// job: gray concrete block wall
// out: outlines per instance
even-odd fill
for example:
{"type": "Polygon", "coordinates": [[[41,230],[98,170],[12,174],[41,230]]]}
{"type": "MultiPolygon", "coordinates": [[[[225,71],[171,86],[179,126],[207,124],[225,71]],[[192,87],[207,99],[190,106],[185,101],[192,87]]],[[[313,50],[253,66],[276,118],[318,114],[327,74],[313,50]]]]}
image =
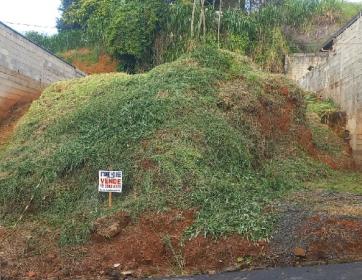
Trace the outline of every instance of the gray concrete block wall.
{"type": "Polygon", "coordinates": [[[297,80],[301,79],[303,76],[309,72],[308,68],[312,66],[313,67],[315,67],[321,64],[325,63],[328,57],[328,54],[324,53],[295,53],[290,55],[286,56],[285,63],[285,72],[286,74],[290,79],[297,80]]]}
{"type": "Polygon", "coordinates": [[[318,66],[312,71],[308,73],[299,80],[300,85],[305,89],[316,92],[325,98],[332,98],[347,113],[348,119],[347,128],[350,132],[351,136],[351,145],[357,160],[362,164],[362,18],[360,17],[357,21],[348,28],[335,39],[333,50],[329,52],[326,62],[318,66]]]}
{"type": "Polygon", "coordinates": [[[0,120],[8,113],[9,109],[17,103],[26,102],[33,100],[38,97],[43,89],[52,83],[58,81],[85,76],[86,75],[74,67],[28,40],[18,33],[0,22],[0,120]]]}

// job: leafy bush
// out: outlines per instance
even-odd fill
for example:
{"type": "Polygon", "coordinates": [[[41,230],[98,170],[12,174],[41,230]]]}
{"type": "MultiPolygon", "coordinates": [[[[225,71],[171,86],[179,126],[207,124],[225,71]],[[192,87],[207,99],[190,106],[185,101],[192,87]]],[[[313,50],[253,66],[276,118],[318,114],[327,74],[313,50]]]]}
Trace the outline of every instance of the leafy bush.
{"type": "Polygon", "coordinates": [[[152,63],[151,59],[152,55],[152,47],[156,34],[156,32],[160,30],[160,26],[162,21],[162,17],[166,11],[166,6],[163,1],[157,0],[151,1],[132,1],[119,6],[115,12],[106,33],[106,45],[112,55],[120,59],[125,65],[126,70],[130,70],[130,72],[134,72],[135,65],[146,64],[152,63]]]}
{"type": "Polygon", "coordinates": [[[79,30],[70,30],[68,31],[60,32],[60,33],[50,36],[36,32],[28,32],[24,35],[32,41],[37,44],[54,53],[58,53],[73,49],[85,47],[90,47],[91,45],[86,35],[85,36],[83,31],[79,30]]]}

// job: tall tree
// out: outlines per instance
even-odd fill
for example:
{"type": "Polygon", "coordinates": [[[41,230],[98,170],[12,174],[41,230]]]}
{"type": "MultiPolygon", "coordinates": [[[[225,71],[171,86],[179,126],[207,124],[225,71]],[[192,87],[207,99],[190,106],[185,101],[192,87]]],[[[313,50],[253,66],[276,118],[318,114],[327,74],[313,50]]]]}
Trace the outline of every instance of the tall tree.
{"type": "Polygon", "coordinates": [[[218,47],[220,50],[220,33],[221,23],[222,7],[222,0],[219,0],[219,5],[218,20],[218,28],[217,33],[218,43],[218,47]]]}
{"type": "Polygon", "coordinates": [[[193,3],[192,13],[191,22],[191,39],[194,35],[194,26],[195,18],[196,4],[198,0],[194,0],[193,3]]]}
{"type": "Polygon", "coordinates": [[[78,0],[61,0],[61,3],[59,9],[61,12],[62,13],[61,18],[58,18],[57,21],[57,27],[58,31],[62,31],[78,29],[80,28],[80,25],[76,23],[68,23],[64,18],[64,14],[74,5],[79,4],[80,1],[78,0]]]}

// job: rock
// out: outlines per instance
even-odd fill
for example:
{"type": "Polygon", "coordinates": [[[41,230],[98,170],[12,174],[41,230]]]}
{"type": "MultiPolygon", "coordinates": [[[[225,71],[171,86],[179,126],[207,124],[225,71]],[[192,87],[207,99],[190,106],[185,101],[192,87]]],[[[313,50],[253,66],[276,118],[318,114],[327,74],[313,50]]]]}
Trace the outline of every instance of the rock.
{"type": "Polygon", "coordinates": [[[240,270],[240,266],[236,265],[237,266],[230,266],[225,268],[223,272],[233,272],[238,271],[240,270]]]}
{"type": "Polygon", "coordinates": [[[119,272],[117,271],[112,271],[110,274],[110,279],[113,280],[119,280],[121,279],[120,275],[121,276],[119,272]]]}
{"type": "Polygon", "coordinates": [[[68,277],[72,274],[71,273],[70,269],[66,268],[62,269],[61,268],[61,272],[62,276],[68,277]]]}
{"type": "Polygon", "coordinates": [[[215,275],[216,273],[216,271],[214,270],[209,270],[207,273],[210,275],[215,275]]]}
{"type": "Polygon", "coordinates": [[[26,277],[32,278],[36,276],[36,273],[33,271],[28,272],[26,275],[28,276],[26,277]]]}
{"type": "Polygon", "coordinates": [[[128,271],[123,271],[120,273],[124,276],[132,276],[134,273],[134,271],[130,270],[128,271]]]}
{"type": "Polygon", "coordinates": [[[94,230],[96,235],[103,238],[110,239],[116,236],[125,228],[130,224],[131,220],[131,218],[129,214],[124,212],[120,212],[111,216],[103,217],[102,217],[96,220],[94,224],[94,230]]]}
{"type": "Polygon", "coordinates": [[[298,247],[293,250],[293,254],[297,257],[304,258],[306,257],[306,253],[305,249],[298,247]]]}
{"type": "Polygon", "coordinates": [[[120,265],[120,263],[115,264],[113,266],[114,268],[118,268],[120,265]]]}
{"type": "Polygon", "coordinates": [[[142,260],[142,264],[145,265],[152,265],[153,262],[152,259],[148,258],[146,258],[142,260]]]}
{"type": "Polygon", "coordinates": [[[8,261],[4,260],[1,260],[0,258],[0,268],[5,267],[9,264],[8,261]]]}

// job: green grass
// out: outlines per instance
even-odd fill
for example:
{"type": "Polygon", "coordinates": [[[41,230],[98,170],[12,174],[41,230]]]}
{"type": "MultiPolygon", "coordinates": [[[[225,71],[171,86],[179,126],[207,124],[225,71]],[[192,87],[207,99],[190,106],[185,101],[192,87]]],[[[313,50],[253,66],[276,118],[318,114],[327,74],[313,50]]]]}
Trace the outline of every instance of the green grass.
{"type": "Polygon", "coordinates": [[[344,192],[362,195],[362,189],[361,185],[362,179],[362,174],[359,172],[335,172],[332,176],[327,178],[321,179],[317,179],[307,183],[305,187],[312,189],[324,189],[329,191],[338,192],[344,192]]]}
{"type": "Polygon", "coordinates": [[[70,50],[64,53],[58,53],[58,56],[63,57],[67,62],[72,63],[75,61],[78,61],[86,64],[87,65],[96,64],[99,60],[100,52],[99,48],[93,48],[91,49],[80,49],[70,50]]]}
{"type": "Polygon", "coordinates": [[[308,112],[317,114],[320,118],[321,118],[327,115],[326,114],[340,110],[339,109],[339,108],[334,102],[332,99],[323,100],[318,98],[315,94],[307,94],[305,98],[306,99],[307,107],[308,112]]]}
{"type": "Polygon", "coordinates": [[[318,150],[334,157],[337,157],[342,155],[346,148],[346,144],[341,136],[329,128],[328,124],[322,123],[322,119],[327,119],[332,114],[341,110],[331,99],[326,100],[318,99],[314,94],[309,94],[304,98],[306,98],[307,108],[307,117],[308,125],[312,133],[313,137],[313,143],[318,150]]]}
{"type": "Polygon", "coordinates": [[[362,9],[362,4],[360,3],[351,3],[344,1],[342,5],[341,6],[341,21],[342,23],[346,22],[352,18],[352,17],[357,15],[362,9]]]}
{"type": "Polygon", "coordinates": [[[264,73],[256,70],[249,60],[233,53],[202,47],[172,63],[162,65],[147,73],[138,75],[113,74],[97,75],[67,82],[59,82],[49,87],[33,105],[19,126],[10,145],[0,155],[0,212],[4,222],[15,220],[34,195],[29,214],[35,219],[41,219],[60,232],[60,245],[82,243],[88,239],[94,219],[113,211],[126,210],[136,217],[147,211],[163,211],[174,208],[187,209],[192,208],[197,210],[196,220],[188,232],[188,236],[203,235],[219,236],[234,233],[242,234],[252,239],[268,238],[273,227],[274,215],[265,210],[269,203],[291,189],[299,187],[303,181],[329,172],[326,166],[309,158],[298,144],[297,128],[306,123],[303,92],[285,78],[264,73]],[[97,192],[97,175],[99,169],[115,169],[124,171],[125,194],[115,196],[114,209],[110,211],[106,206],[106,196],[97,192]],[[279,118],[283,117],[283,106],[291,102],[295,108],[290,114],[290,128],[283,132],[278,128],[279,118]],[[273,121],[268,127],[272,128],[270,132],[264,132],[260,118],[264,113],[273,121]],[[288,96],[280,93],[284,87],[288,87],[288,96]]]}

